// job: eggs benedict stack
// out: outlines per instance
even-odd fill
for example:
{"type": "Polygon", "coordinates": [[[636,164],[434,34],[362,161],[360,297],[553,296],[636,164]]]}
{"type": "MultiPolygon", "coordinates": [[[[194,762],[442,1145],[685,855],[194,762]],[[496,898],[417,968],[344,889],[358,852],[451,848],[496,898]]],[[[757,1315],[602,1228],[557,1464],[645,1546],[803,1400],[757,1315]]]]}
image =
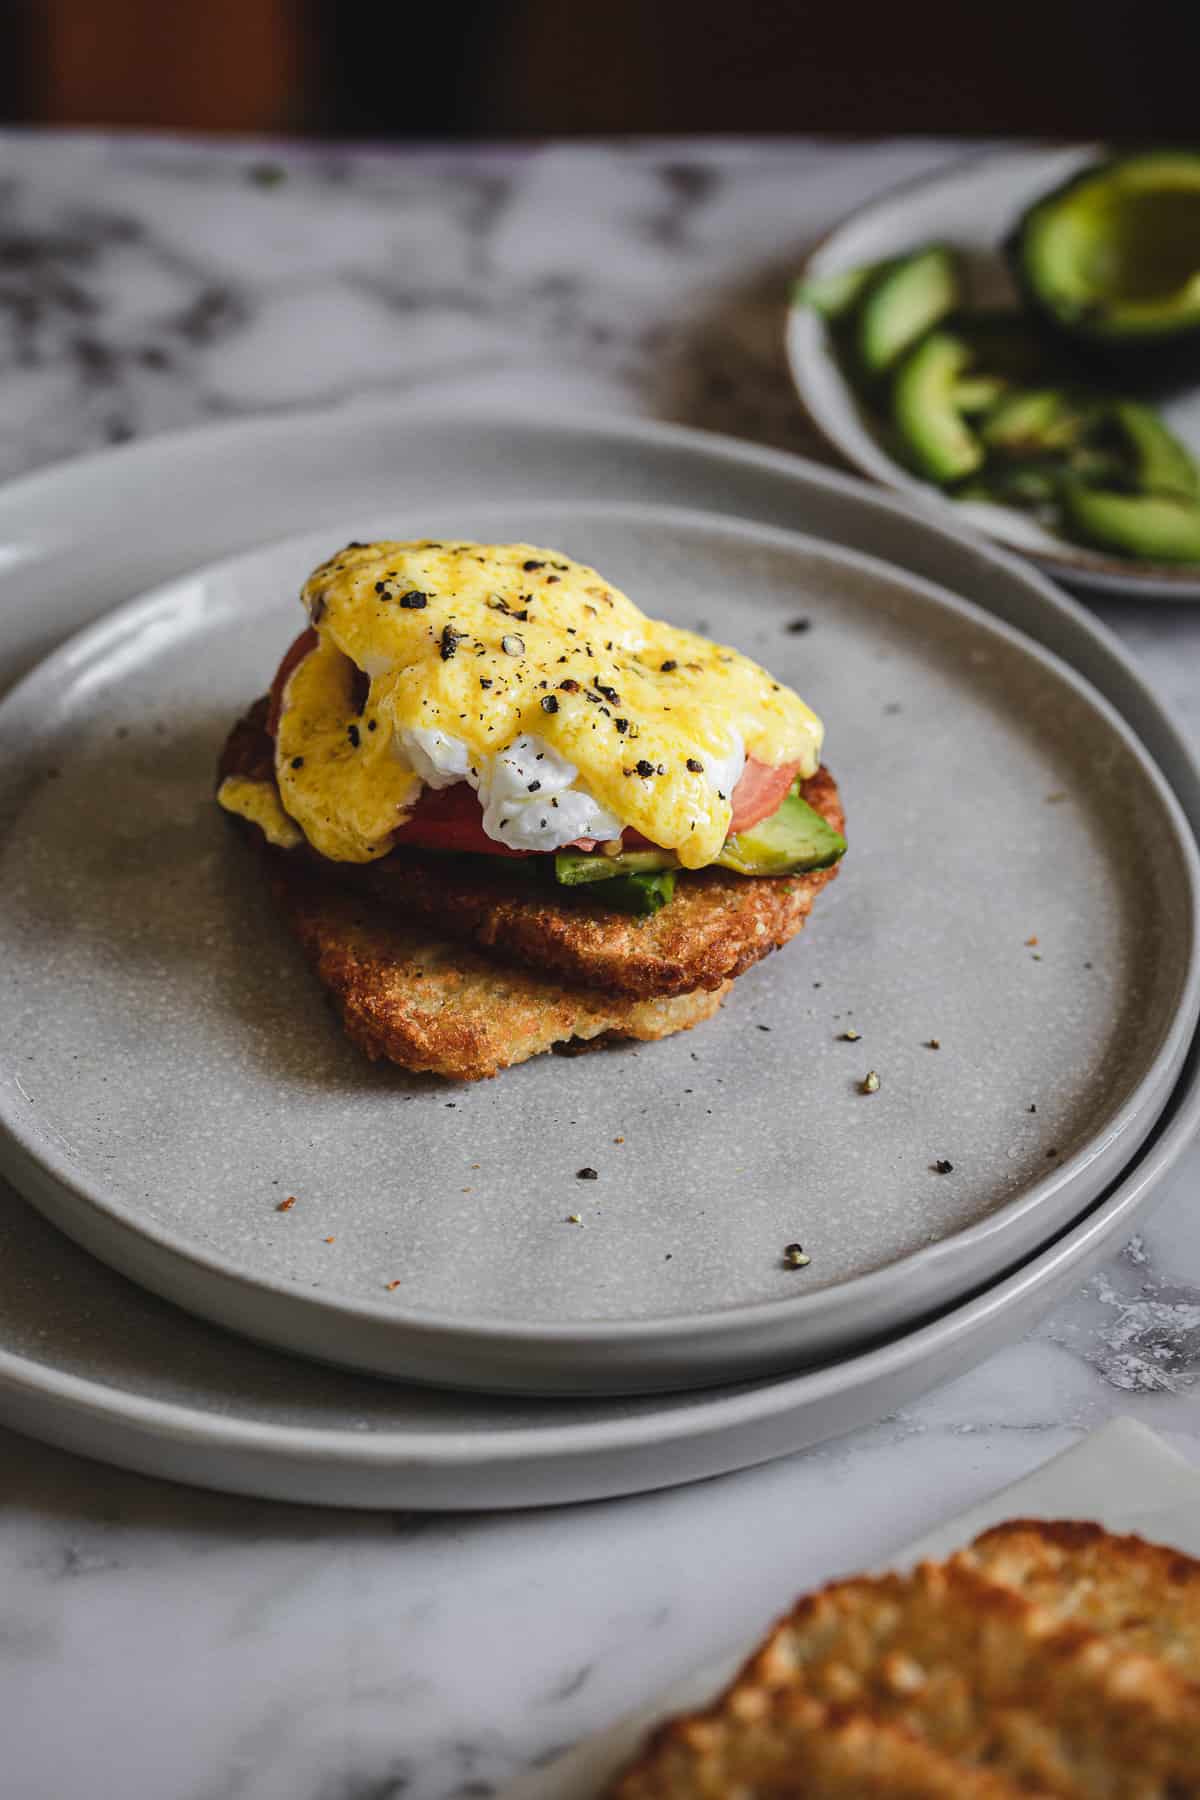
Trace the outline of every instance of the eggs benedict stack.
{"type": "Polygon", "coordinates": [[[664,1036],[712,1014],[734,976],[796,933],[845,848],[836,785],[820,764],[822,725],[800,698],[739,652],[648,617],[593,570],[546,548],[425,541],[350,545],[313,572],[302,593],[310,622],[285,655],[268,696],[234,729],[222,756],[218,800],[269,845],[272,886],[354,1037],[370,1054],[458,1078],[476,1078],[571,1038],[664,1036]]]}

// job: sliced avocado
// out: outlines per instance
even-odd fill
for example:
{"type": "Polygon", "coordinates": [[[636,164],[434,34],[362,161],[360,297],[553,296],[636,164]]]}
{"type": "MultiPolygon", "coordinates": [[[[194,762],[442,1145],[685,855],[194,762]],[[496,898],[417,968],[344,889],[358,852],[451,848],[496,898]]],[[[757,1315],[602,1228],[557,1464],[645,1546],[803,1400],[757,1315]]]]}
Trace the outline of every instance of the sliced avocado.
{"type": "Polygon", "coordinates": [[[676,880],[676,869],[672,868],[625,875],[600,884],[590,891],[590,896],[617,910],[637,915],[651,915],[670,902],[674,895],[676,880]]]}
{"type": "Polygon", "coordinates": [[[1043,507],[1056,501],[1063,470],[1061,460],[1034,460],[1027,461],[1009,461],[989,466],[956,491],[955,499],[975,501],[979,500],[1020,507],[1043,507]]]}
{"type": "Polygon", "coordinates": [[[968,415],[979,415],[991,412],[1002,400],[1008,390],[1008,383],[1001,377],[996,376],[968,374],[954,385],[953,402],[959,412],[968,415]]]}
{"type": "Polygon", "coordinates": [[[569,849],[557,851],[555,855],[555,880],[562,885],[572,886],[603,881],[639,874],[677,868],[678,860],[673,852],[653,848],[644,850],[625,851],[615,856],[569,849]]]}
{"type": "MultiPolygon", "coordinates": [[[[797,780],[774,813],[747,830],[727,839],[716,864],[746,876],[777,876],[826,867],[839,860],[846,847],[845,840],[801,797],[801,783],[797,780]]],[[[596,897],[630,911],[646,910],[639,904],[626,904],[624,897],[655,891],[653,884],[663,877],[669,878],[668,899],[672,891],[679,864],[673,852],[651,849],[624,852],[614,857],[566,849],[555,854],[555,878],[563,886],[598,884],[596,897]]]]}
{"type": "Polygon", "coordinates": [[[1130,154],[1089,166],[1039,200],[1022,215],[1008,243],[1008,254],[1022,291],[1039,318],[1065,343],[1113,368],[1181,374],[1200,363],[1200,151],[1176,150],[1130,154]]]}
{"type": "Polygon", "coordinates": [[[746,876],[778,876],[827,867],[838,861],[846,849],[846,841],[801,796],[800,783],[796,782],[775,812],[749,829],[728,838],[717,861],[718,865],[746,876]]]}
{"type": "Polygon", "coordinates": [[[938,483],[955,482],[972,474],[984,462],[984,451],[978,436],[967,426],[954,400],[955,389],[972,358],[965,342],[945,332],[934,332],[911,350],[896,372],[892,389],[892,420],[903,456],[918,473],[938,483]]]}
{"type": "Polygon", "coordinates": [[[1068,451],[1080,444],[1098,416],[1096,404],[1086,397],[1055,388],[1017,389],[1001,400],[979,429],[986,450],[1001,456],[1022,459],[1068,451]]]}
{"type": "Polygon", "coordinates": [[[1200,468],[1188,449],[1168,428],[1155,410],[1139,402],[1121,401],[1111,405],[1109,418],[1133,458],[1132,480],[1144,492],[1196,497],[1200,492],[1200,468]]]}
{"type": "Polygon", "coordinates": [[[1067,459],[1067,471],[1095,486],[1127,489],[1130,481],[1129,456],[1116,449],[1107,448],[1099,441],[1089,441],[1070,453],[1067,459]]]}
{"type": "Polygon", "coordinates": [[[1126,555],[1161,562],[1200,562],[1200,500],[1173,495],[1119,493],[1087,484],[1076,477],[1068,477],[1061,486],[1060,495],[1065,526],[1082,543],[1126,555]]]}
{"type": "Polygon", "coordinates": [[[792,286],[791,299],[793,305],[809,307],[833,323],[846,317],[871,284],[890,263],[871,263],[828,275],[799,279],[792,286]]]}
{"type": "Polygon", "coordinates": [[[868,287],[857,316],[855,336],[856,356],[861,372],[871,381],[889,372],[913,345],[961,303],[963,293],[960,263],[954,252],[945,246],[933,245],[901,258],[889,266],[868,287]]]}

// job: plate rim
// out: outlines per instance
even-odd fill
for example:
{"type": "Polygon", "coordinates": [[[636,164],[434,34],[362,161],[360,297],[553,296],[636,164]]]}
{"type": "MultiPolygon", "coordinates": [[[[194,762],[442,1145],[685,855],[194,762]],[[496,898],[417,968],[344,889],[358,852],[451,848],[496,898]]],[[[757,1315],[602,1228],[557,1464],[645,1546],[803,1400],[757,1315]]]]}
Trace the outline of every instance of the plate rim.
{"type": "MultiPolygon", "coordinates": [[[[878,445],[869,459],[840,431],[816,393],[814,368],[830,369],[840,396],[858,417],[859,407],[831,349],[827,328],[814,311],[790,299],[784,316],[784,347],[791,379],[806,416],[826,446],[843,465],[893,494],[903,495],[925,508],[938,524],[960,518],[963,529],[1012,555],[1028,560],[1050,576],[1115,597],[1182,602],[1200,599],[1200,568],[1140,559],[1119,559],[1081,546],[1059,552],[1029,547],[958,514],[935,486],[909,473],[878,445]]],[[[804,258],[800,275],[821,274],[827,262],[836,266],[838,245],[843,231],[891,210],[895,203],[1019,161],[1057,163],[1067,175],[1072,168],[1111,154],[1111,147],[1099,141],[1055,145],[1050,143],[967,152],[936,167],[909,177],[868,198],[823,233],[804,258]]]]}
{"type": "MultiPolygon", "coordinates": [[[[900,1281],[922,1277],[948,1260],[967,1261],[1016,1232],[1053,1199],[1084,1211],[1113,1177],[1110,1165],[1093,1191],[1091,1165],[1120,1139],[1139,1147],[1138,1122],[1146,1135],[1169,1098],[1200,1017],[1200,853],[1183,809],[1155,759],[1115,705],[1063,657],[971,599],[879,556],[793,529],[694,508],[604,501],[580,507],[580,517],[613,513],[744,535],[748,540],[831,560],[915,590],[931,603],[1010,644],[1077,692],[1136,760],[1166,813],[1189,880],[1191,937],[1175,1009],[1146,1067],[1121,1105],[1074,1154],[985,1217],[873,1269],[804,1298],[803,1315],[820,1319],[852,1304],[866,1305],[900,1281]]],[[[700,1336],[715,1354],[731,1339],[784,1325],[799,1316],[798,1296],[748,1301],[713,1312],[672,1313],[659,1318],[528,1322],[492,1316],[467,1320],[405,1309],[368,1296],[315,1294],[282,1276],[254,1276],[104,1196],[34,1123],[26,1127],[20,1103],[0,1084],[0,1168],[46,1217],[119,1272],[129,1274],[131,1259],[94,1248],[100,1232],[119,1242],[126,1235],[193,1272],[207,1284],[224,1283],[242,1294],[265,1295],[306,1318],[381,1328],[401,1347],[404,1336],[418,1337],[420,1354],[484,1355],[502,1345],[522,1350],[597,1352],[649,1344],[661,1351],[700,1336]],[[101,1221],[92,1235],[79,1237],[41,1190],[43,1174],[101,1221]]],[[[117,635],[129,639],[144,624],[175,617],[193,601],[196,584],[215,585],[326,534],[325,526],[293,533],[193,568],[131,598],[69,635],[10,688],[0,702],[0,729],[54,677],[82,668],[117,635]]],[[[175,1293],[147,1277],[144,1284],[179,1305],[175,1293]]],[[[532,1392],[532,1382],[507,1383],[499,1391],[532,1392]]],[[[204,1307],[188,1307],[213,1320],[227,1321],[204,1307]]],[[[280,1347],[279,1335],[270,1331],[264,1341],[280,1347]]],[[[625,1379],[616,1391],[639,1392],[625,1379]]],[[[347,1366],[369,1368],[360,1357],[347,1366]]]]}
{"type": "Polygon", "coordinates": [[[0,1345],[0,1389],[8,1385],[148,1429],[173,1440],[233,1449],[247,1448],[317,1465],[332,1460],[365,1469],[426,1458],[426,1466],[448,1471],[478,1467],[494,1449],[497,1463],[548,1452],[547,1436],[568,1435],[567,1455],[582,1458],[601,1452],[670,1443],[728,1424],[762,1422],[798,1400],[835,1397],[845,1386],[864,1385],[895,1361],[904,1366],[919,1361],[925,1350],[962,1337],[1014,1300],[1053,1281],[1061,1266],[1073,1266],[1092,1250],[1099,1250],[1136,1212],[1192,1142],[1200,1116],[1200,1032],[1171,1101],[1182,1095],[1178,1108],[1105,1194],[1078,1220],[1012,1272],[931,1319],[852,1356],[795,1373],[701,1390],[667,1415],[667,1425],[651,1406],[642,1416],[546,1427],[476,1428],[453,1435],[409,1429],[366,1433],[241,1419],[135,1394],[108,1383],[45,1366],[0,1345]]]}

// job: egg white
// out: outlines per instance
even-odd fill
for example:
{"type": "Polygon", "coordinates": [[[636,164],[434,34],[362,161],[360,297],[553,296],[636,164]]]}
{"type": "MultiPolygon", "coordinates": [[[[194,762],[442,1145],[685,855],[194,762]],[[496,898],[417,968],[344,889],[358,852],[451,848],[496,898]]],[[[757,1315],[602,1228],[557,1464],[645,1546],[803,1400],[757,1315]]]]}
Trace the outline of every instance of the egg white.
{"type": "Polygon", "coordinates": [[[513,850],[548,852],[585,838],[604,840],[619,837],[623,824],[579,783],[577,767],[536,734],[524,734],[494,755],[471,761],[470,749],[461,740],[435,729],[409,728],[396,733],[397,752],[429,788],[442,789],[465,780],[479,795],[484,833],[495,841],[513,850]]]}

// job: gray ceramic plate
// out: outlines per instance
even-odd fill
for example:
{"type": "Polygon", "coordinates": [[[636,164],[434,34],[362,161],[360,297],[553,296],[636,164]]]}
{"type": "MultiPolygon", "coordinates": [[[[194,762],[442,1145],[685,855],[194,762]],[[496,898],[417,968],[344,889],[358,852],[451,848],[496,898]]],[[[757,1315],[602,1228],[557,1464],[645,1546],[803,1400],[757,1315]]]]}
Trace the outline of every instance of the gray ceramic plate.
{"type": "Polygon", "coordinates": [[[261,1497],[314,1504],[478,1510],[592,1500],[677,1485],[768,1460],[867,1425],[963,1371],[1024,1332],[1120,1244],[1193,1141],[1200,1118],[1200,1057],[1192,1054],[1170,1105],[1138,1157],[1109,1194],[1065,1235],[1011,1275],[936,1320],[868,1352],[798,1375],[718,1389],[640,1399],[548,1401],[442,1392],[324,1368],[234,1338],[167,1305],[90,1259],[5,1188],[0,1191],[0,1416],[7,1425],[74,1451],[153,1475],[261,1497]]]}
{"type": "MultiPolygon", "coordinates": [[[[1188,1145],[1200,1120],[1200,1059],[1193,1053],[1159,1126],[1111,1192],[1087,1217],[1020,1271],[916,1333],[821,1371],[716,1392],[640,1401],[500,1402],[413,1389],[310,1366],[251,1346],[175,1311],[84,1257],[0,1184],[0,1413],[8,1423],[71,1448],[161,1475],[265,1496],[342,1504],[488,1507],[590,1498],[689,1480],[780,1454],[875,1418],[1014,1338],[1121,1238],[1188,1145]]],[[[1200,826],[1200,773],[1190,748],[1117,641],[1028,567],[937,527],[865,485],[771,451],[669,427],[610,420],[548,426],[495,415],[456,417],[407,405],[380,411],[256,421],[151,442],[35,475],[0,492],[0,683],[27,667],[58,639],[130,593],[261,536],[390,505],[398,483],[414,505],[481,493],[522,501],[533,496],[694,504],[863,546],[963,592],[1082,668],[1134,727],[1167,773],[1194,829],[1200,826]]]]}
{"type": "MultiPolygon", "coordinates": [[[[859,209],[825,238],[806,266],[806,275],[826,276],[869,263],[931,241],[949,241],[964,252],[973,296],[984,305],[1011,305],[1017,299],[1001,249],[1004,237],[1026,206],[1104,153],[1100,145],[989,154],[906,184],[859,209]]],[[[1200,568],[1110,557],[1081,547],[1047,529],[1019,509],[978,502],[956,502],[909,472],[888,453],[838,365],[826,326],[810,308],[792,307],[787,320],[787,351],[797,390],[812,419],[834,449],[856,469],[917,502],[943,520],[979,530],[1000,543],[1023,552],[1062,579],[1089,590],[1158,599],[1200,600],[1200,568]]],[[[1162,401],[1164,416],[1200,457],[1200,389],[1193,386],[1171,394],[1162,401]]]]}
{"type": "MultiPolygon", "coordinates": [[[[594,1498],[687,1481],[783,1454],[877,1418],[1016,1337],[1127,1234],[1191,1144],[1200,1120],[1200,1057],[1193,1051],[1160,1124],[1109,1194],[1047,1251],[951,1313],[874,1351],[801,1376],[655,1400],[543,1402],[475,1399],[325,1370],[249,1345],[170,1308],[75,1250],[0,1182],[0,1414],[8,1424],[77,1451],[162,1476],[274,1498],[347,1505],[489,1507],[594,1498]]],[[[482,492],[519,501],[533,495],[701,506],[860,545],[960,591],[1080,667],[1136,730],[1168,776],[1194,831],[1200,829],[1200,770],[1190,747],[1117,640],[1028,566],[934,525],[876,489],[776,452],[672,427],[608,420],[553,425],[491,414],[456,417],[408,403],[394,408],[246,422],[149,442],[56,468],[0,490],[0,684],[29,666],[60,638],[132,593],[260,537],[387,507],[400,483],[414,505],[482,492]]]]}
{"type": "Polygon", "coordinates": [[[0,709],[0,804],[9,822],[0,883],[0,925],[19,1028],[0,1071],[7,1169],[50,1216],[108,1261],[192,1310],[289,1349],[397,1376],[527,1392],[618,1392],[726,1381],[840,1353],[928,1314],[1007,1268],[1076,1216],[1128,1162],[1169,1096],[1196,1019],[1195,848],[1170,792],[1114,710],[1057,660],[967,603],[877,562],[764,527],[630,506],[530,501],[395,509],[195,575],[116,614],[51,657],[0,709]],[[854,856],[798,946],[742,980],[718,1021],[660,1046],[536,1062],[482,1087],[456,1089],[368,1066],[344,1041],[259,896],[255,868],[210,804],[212,764],[231,715],[260,688],[296,624],[295,590],[310,565],[345,537],[426,531],[550,542],[592,562],[668,616],[735,639],[822,705],[852,822],[854,856]],[[782,1265],[782,1245],[801,1237],[814,1260],[803,1275],[782,1265]],[[882,1073],[879,1095],[858,1091],[867,1066],[882,1073]]]}

